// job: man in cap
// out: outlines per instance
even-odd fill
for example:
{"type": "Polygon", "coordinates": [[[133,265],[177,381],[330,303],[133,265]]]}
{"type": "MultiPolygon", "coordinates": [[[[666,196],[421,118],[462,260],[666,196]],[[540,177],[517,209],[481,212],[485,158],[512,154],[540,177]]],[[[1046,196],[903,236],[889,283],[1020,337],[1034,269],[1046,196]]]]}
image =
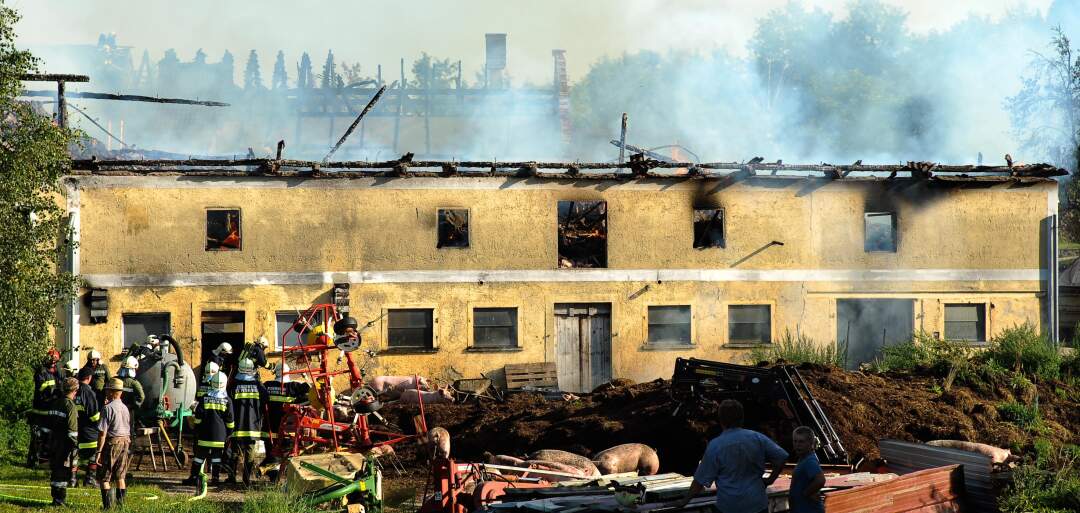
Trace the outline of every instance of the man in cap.
{"type": "Polygon", "coordinates": [[[62,396],[53,400],[50,406],[51,425],[50,448],[51,452],[50,461],[50,486],[53,505],[65,505],[67,491],[77,460],[78,420],[78,413],[74,400],[79,388],[79,382],[74,378],[67,378],[62,383],[62,396]]]}
{"type": "Polygon", "coordinates": [[[30,439],[27,457],[27,467],[35,468],[42,456],[42,449],[48,446],[48,440],[51,434],[49,426],[52,422],[49,415],[51,402],[59,396],[58,387],[61,382],[61,375],[62,371],[58,366],[61,354],[54,348],[50,348],[45,361],[36,371],[34,377],[34,392],[32,406],[29,417],[30,431],[30,439]]]}
{"type": "Polygon", "coordinates": [[[99,405],[104,403],[104,387],[111,378],[111,374],[107,365],[101,362],[102,354],[97,350],[90,350],[87,361],[81,369],[90,369],[93,376],[90,383],[91,387],[97,395],[99,405]]]}
{"type": "Polygon", "coordinates": [[[198,491],[205,483],[204,463],[209,459],[214,484],[218,483],[223,450],[227,439],[235,427],[232,403],[226,391],[227,378],[222,371],[214,373],[204,373],[210,384],[210,391],[199,400],[194,412],[194,421],[196,425],[196,439],[192,461],[191,475],[181,484],[194,485],[198,491]]]}
{"type": "MultiPolygon", "coordinates": [[[[96,457],[98,446],[98,424],[100,420],[100,410],[97,395],[90,385],[93,375],[93,369],[84,366],[78,373],[79,389],[74,401],[78,412],[78,459],[80,464],[86,464],[84,485],[96,487],[97,483],[94,477],[97,468],[96,457]]],[[[78,468],[74,468],[72,475],[71,486],[73,487],[77,485],[78,468]]]]}
{"type": "Polygon", "coordinates": [[[233,432],[230,443],[233,449],[230,461],[229,483],[236,483],[237,462],[242,459],[244,464],[243,481],[246,487],[250,485],[255,463],[255,449],[256,441],[262,438],[263,409],[267,399],[266,389],[257,381],[255,363],[249,358],[243,358],[239,362],[233,386],[232,395],[236,428],[233,432]]]}
{"type": "Polygon", "coordinates": [[[122,363],[118,375],[122,380],[125,392],[129,392],[122,396],[122,400],[129,410],[129,415],[131,423],[130,428],[133,433],[135,426],[135,420],[142,405],[145,400],[145,394],[142,385],[136,378],[136,372],[139,366],[138,360],[132,356],[127,356],[122,363]]]}
{"type": "Polygon", "coordinates": [[[107,510],[113,507],[114,503],[118,507],[122,507],[126,496],[126,485],[125,478],[130,460],[131,414],[122,399],[125,386],[122,379],[112,378],[105,387],[106,403],[102,409],[99,424],[98,450],[95,461],[98,465],[98,480],[100,485],[103,508],[107,510]],[[115,476],[116,482],[116,490],[111,490],[111,482],[115,476]]]}

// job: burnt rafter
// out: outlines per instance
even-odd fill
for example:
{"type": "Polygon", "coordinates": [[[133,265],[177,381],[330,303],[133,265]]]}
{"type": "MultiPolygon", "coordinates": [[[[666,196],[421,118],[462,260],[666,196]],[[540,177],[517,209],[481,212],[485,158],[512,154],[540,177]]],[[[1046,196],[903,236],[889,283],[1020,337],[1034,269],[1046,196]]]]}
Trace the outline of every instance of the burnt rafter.
{"type": "Polygon", "coordinates": [[[904,164],[878,165],[857,163],[852,165],[718,162],[696,164],[688,162],[663,162],[644,155],[633,155],[629,162],[557,162],[435,161],[413,160],[413,153],[407,153],[398,159],[386,161],[337,161],[325,162],[267,158],[154,160],[116,160],[82,159],[72,161],[71,173],[75,175],[151,175],[155,174],[201,176],[260,176],[355,178],[394,176],[437,177],[470,176],[527,177],[556,179],[629,180],[646,178],[691,179],[725,178],[735,174],[744,174],[748,177],[783,179],[819,178],[840,181],[876,181],[890,179],[957,181],[1038,181],[1068,174],[1066,170],[1047,164],[1015,164],[1011,166],[953,165],[911,161],[904,164]],[[675,170],[687,170],[678,175],[675,170]]]}

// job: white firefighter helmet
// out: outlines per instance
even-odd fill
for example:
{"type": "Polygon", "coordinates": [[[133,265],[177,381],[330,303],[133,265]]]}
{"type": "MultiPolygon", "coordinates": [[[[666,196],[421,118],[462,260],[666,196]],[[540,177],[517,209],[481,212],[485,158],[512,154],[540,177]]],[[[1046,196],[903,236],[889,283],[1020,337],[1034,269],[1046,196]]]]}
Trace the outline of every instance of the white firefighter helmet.
{"type": "Polygon", "coordinates": [[[261,346],[265,349],[269,347],[269,340],[264,336],[260,336],[256,343],[261,346]]]}
{"type": "Polygon", "coordinates": [[[223,393],[226,391],[228,379],[224,372],[219,371],[210,375],[209,385],[212,391],[223,393]]]}
{"type": "Polygon", "coordinates": [[[97,350],[91,350],[89,356],[88,360],[99,360],[102,358],[102,354],[97,350]]]}
{"type": "Polygon", "coordinates": [[[64,363],[63,367],[65,371],[66,371],[70,374],[75,374],[78,370],[76,366],[74,361],[69,360],[64,363]]]}
{"type": "Polygon", "coordinates": [[[217,348],[212,351],[214,355],[219,355],[219,356],[223,354],[227,355],[231,355],[233,350],[231,344],[225,342],[220,344],[217,348]]]}
{"type": "Polygon", "coordinates": [[[216,363],[211,361],[207,363],[204,369],[203,373],[204,377],[204,381],[209,382],[213,376],[217,374],[220,370],[220,366],[216,363]]]}
{"type": "Polygon", "coordinates": [[[238,361],[237,372],[245,374],[252,374],[255,372],[255,368],[254,361],[249,358],[243,358],[238,361]]]}
{"type": "Polygon", "coordinates": [[[148,334],[146,341],[146,345],[151,346],[156,346],[160,344],[160,341],[157,335],[150,334],[149,336],[148,334]]]}
{"type": "Polygon", "coordinates": [[[275,370],[276,377],[279,382],[284,383],[290,382],[290,376],[284,373],[290,372],[289,366],[284,363],[275,370]]]}
{"type": "Polygon", "coordinates": [[[123,361],[121,365],[121,369],[126,369],[137,370],[139,366],[138,360],[133,356],[127,356],[123,361]]]}

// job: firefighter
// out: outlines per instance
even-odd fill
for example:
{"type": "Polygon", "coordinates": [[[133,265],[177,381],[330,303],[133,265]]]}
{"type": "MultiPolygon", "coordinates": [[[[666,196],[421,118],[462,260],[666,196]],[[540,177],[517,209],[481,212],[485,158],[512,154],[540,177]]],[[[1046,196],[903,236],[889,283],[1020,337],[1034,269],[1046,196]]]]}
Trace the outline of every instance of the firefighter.
{"type": "Polygon", "coordinates": [[[117,375],[122,381],[124,385],[124,393],[121,398],[124,404],[128,407],[130,418],[130,430],[131,436],[135,436],[135,431],[136,419],[139,411],[145,399],[145,394],[141,384],[137,380],[135,376],[139,365],[138,360],[132,356],[127,356],[122,363],[117,375]]]}
{"type": "MultiPolygon", "coordinates": [[[[258,340],[246,342],[239,355],[236,361],[239,362],[246,358],[251,359],[256,369],[261,368],[265,368],[269,370],[273,370],[274,365],[267,362],[266,354],[266,350],[269,346],[269,341],[265,336],[261,336],[258,340]]],[[[257,372],[254,374],[256,381],[261,381],[257,372]]]]}
{"type": "Polygon", "coordinates": [[[82,369],[90,369],[92,372],[92,377],[90,385],[97,397],[99,406],[104,403],[104,387],[112,377],[107,365],[101,362],[102,354],[97,350],[91,350],[89,354],[87,362],[82,369]]]}
{"type": "Polygon", "coordinates": [[[77,376],[78,372],[76,365],[73,361],[69,360],[64,363],[62,369],[61,378],[64,380],[71,378],[78,380],[77,376]]]}
{"type": "Polygon", "coordinates": [[[65,506],[67,491],[77,459],[78,434],[79,436],[78,413],[74,400],[79,388],[79,382],[74,378],[67,378],[62,383],[62,396],[53,399],[50,405],[50,421],[51,436],[49,437],[51,454],[50,459],[50,486],[53,505],[65,506]]]}
{"type": "Polygon", "coordinates": [[[239,361],[233,385],[232,396],[236,428],[230,440],[231,450],[229,483],[235,483],[238,463],[242,458],[244,464],[243,481],[246,486],[250,486],[255,463],[255,444],[263,435],[262,429],[263,421],[263,409],[267,399],[266,389],[257,380],[255,362],[249,358],[244,358],[239,361]]]}
{"type": "Polygon", "coordinates": [[[210,382],[210,377],[220,371],[219,365],[213,361],[209,361],[204,366],[201,379],[196,391],[196,400],[200,399],[209,392],[211,387],[210,382]]]}
{"type": "Polygon", "coordinates": [[[197,492],[204,484],[205,475],[203,471],[204,463],[209,460],[212,476],[212,484],[219,484],[219,468],[222,462],[222,454],[226,441],[234,428],[233,407],[226,391],[227,378],[223,372],[219,371],[211,374],[206,373],[210,386],[210,391],[199,400],[194,412],[194,421],[196,425],[196,440],[192,462],[191,475],[182,482],[187,485],[195,485],[197,492]]]}
{"type": "MultiPolygon", "coordinates": [[[[95,392],[90,385],[93,376],[93,369],[84,366],[78,373],[79,387],[75,402],[78,413],[78,464],[86,463],[84,485],[90,487],[98,487],[97,483],[94,477],[97,469],[96,458],[98,447],[98,423],[100,419],[100,405],[95,392]]],[[[77,486],[78,466],[72,471],[71,487],[77,486]]]]}
{"type": "Polygon", "coordinates": [[[34,392],[29,421],[30,427],[30,439],[27,457],[27,467],[35,468],[42,456],[43,448],[48,446],[48,441],[51,431],[50,427],[51,421],[49,417],[50,405],[58,395],[58,387],[61,382],[61,371],[58,365],[61,355],[55,348],[50,348],[45,361],[36,371],[34,377],[34,392]]]}
{"type": "Polygon", "coordinates": [[[232,345],[226,342],[222,342],[216,349],[212,350],[212,354],[208,360],[215,363],[222,369],[228,370],[228,361],[233,352],[232,345]]]}
{"type": "MultiPolygon", "coordinates": [[[[284,414],[285,406],[289,404],[306,404],[310,385],[303,382],[292,382],[288,373],[290,369],[286,363],[275,369],[275,379],[264,384],[267,392],[267,412],[264,432],[267,432],[271,448],[274,444],[276,438],[289,436],[279,431],[284,414]]],[[[274,463],[278,460],[272,452],[268,450],[263,465],[274,463]]]]}

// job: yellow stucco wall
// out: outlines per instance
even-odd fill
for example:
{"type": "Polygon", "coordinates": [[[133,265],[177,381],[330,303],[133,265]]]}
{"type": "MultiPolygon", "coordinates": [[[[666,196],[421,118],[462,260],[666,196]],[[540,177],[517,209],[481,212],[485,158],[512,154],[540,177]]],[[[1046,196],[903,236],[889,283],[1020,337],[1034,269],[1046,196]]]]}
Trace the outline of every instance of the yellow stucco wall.
{"type": "MultiPolygon", "coordinates": [[[[229,285],[167,286],[167,280],[199,273],[227,276],[237,273],[279,273],[326,272],[434,271],[444,280],[454,270],[553,271],[557,265],[557,200],[603,199],[608,202],[608,267],[613,270],[795,270],[805,278],[696,281],[633,280],[489,282],[352,282],[352,316],[366,322],[390,308],[420,306],[434,308],[436,353],[380,356],[377,373],[421,373],[445,379],[491,373],[506,364],[553,360],[554,303],[602,302],[612,304],[612,375],[640,381],[670,375],[676,355],[739,361],[746,350],[726,347],[728,303],[772,304],[773,338],[787,329],[829,344],[836,340],[836,298],[898,297],[915,299],[915,329],[942,331],[944,302],[986,303],[988,333],[1022,322],[1042,323],[1039,279],[921,279],[914,273],[911,281],[817,279],[812,271],[909,270],[1037,270],[1044,267],[1040,225],[1056,197],[1054,184],[960,188],[791,180],[748,180],[736,183],[659,181],[627,184],[484,178],[350,180],[214,179],[79,177],[81,273],[91,281],[121,275],[146,278],[152,286],[111,286],[108,323],[91,326],[84,309],[80,335],[82,347],[96,347],[109,356],[121,350],[122,313],[170,312],[173,335],[198,358],[199,319],[202,311],[246,311],[245,338],[275,337],[274,312],[297,310],[328,299],[331,278],[324,284],[258,284],[258,274],[229,285]],[[519,352],[470,353],[472,307],[517,307],[519,352]],[[648,305],[692,305],[694,348],[677,350],[645,349],[648,305]],[[205,252],[205,208],[236,207],[242,211],[243,250],[233,252],[205,252]],[[866,253],[863,248],[863,211],[895,210],[898,214],[898,252],[866,253]],[[727,247],[692,250],[692,211],[695,205],[725,208],[727,247]],[[436,249],[436,208],[469,208],[471,248],[436,249]]],[[[365,335],[367,346],[385,348],[385,319],[365,335]]]]}

